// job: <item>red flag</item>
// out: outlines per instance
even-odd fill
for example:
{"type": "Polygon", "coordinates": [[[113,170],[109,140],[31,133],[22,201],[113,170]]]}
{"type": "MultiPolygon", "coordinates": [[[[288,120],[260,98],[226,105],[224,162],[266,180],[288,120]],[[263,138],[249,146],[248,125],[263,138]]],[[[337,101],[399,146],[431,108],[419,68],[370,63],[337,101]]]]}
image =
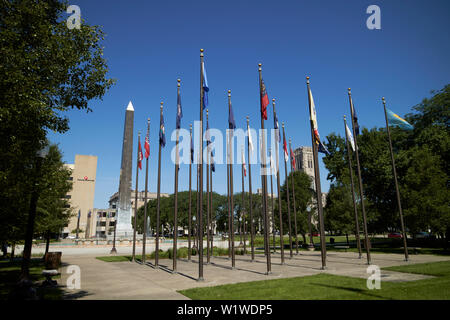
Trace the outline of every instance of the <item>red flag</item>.
{"type": "Polygon", "coordinates": [[[291,147],[290,149],[291,157],[291,161],[294,172],[296,170],[296,166],[294,165],[296,165],[294,153],[293,152],[291,147]]]}
{"type": "Polygon", "coordinates": [[[284,153],[285,161],[287,162],[289,158],[287,148],[287,144],[285,139],[283,139],[284,141],[284,153]]]}
{"type": "Polygon", "coordinates": [[[145,158],[148,158],[150,154],[149,139],[148,134],[145,139],[145,142],[144,147],[146,151],[145,154],[145,158]]]}
{"type": "Polygon", "coordinates": [[[140,140],[139,141],[138,157],[138,165],[139,169],[143,170],[142,169],[142,164],[143,156],[140,140]]]}
{"type": "Polygon", "coordinates": [[[260,90],[261,100],[261,113],[264,120],[267,120],[267,106],[269,105],[269,101],[268,96],[265,85],[263,79],[261,79],[261,86],[260,90]]]}

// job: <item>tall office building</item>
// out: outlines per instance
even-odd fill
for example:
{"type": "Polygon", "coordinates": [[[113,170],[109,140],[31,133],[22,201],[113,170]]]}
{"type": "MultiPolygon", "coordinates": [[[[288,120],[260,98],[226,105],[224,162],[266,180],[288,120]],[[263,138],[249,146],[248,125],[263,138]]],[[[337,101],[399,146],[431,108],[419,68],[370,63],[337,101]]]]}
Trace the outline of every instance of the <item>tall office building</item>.
{"type": "Polygon", "coordinates": [[[72,173],[70,179],[73,184],[72,190],[65,196],[69,201],[70,207],[75,215],[70,220],[69,224],[63,230],[63,237],[76,234],[76,230],[78,221],[78,213],[80,214],[79,227],[82,231],[78,233],[80,238],[90,237],[95,235],[94,214],[93,216],[95,187],[97,163],[97,156],[87,155],[76,155],[74,164],[65,164],[66,167],[70,169],[72,173]]]}

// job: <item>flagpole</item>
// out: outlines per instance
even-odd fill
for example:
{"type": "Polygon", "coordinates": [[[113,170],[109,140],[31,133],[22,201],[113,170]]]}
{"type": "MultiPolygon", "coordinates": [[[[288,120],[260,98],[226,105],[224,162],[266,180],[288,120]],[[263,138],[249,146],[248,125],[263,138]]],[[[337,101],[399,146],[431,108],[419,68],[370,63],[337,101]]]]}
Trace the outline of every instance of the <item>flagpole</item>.
{"type": "Polygon", "coordinates": [[[201,65],[200,76],[200,127],[199,148],[200,154],[199,165],[199,197],[198,216],[197,214],[198,221],[199,243],[198,241],[199,264],[199,274],[198,281],[204,281],[203,274],[203,97],[204,93],[203,86],[203,68],[204,58],[203,49],[200,49],[200,60],[201,65]]]}
{"type": "MultiPolygon", "coordinates": [[[[207,154],[206,175],[206,185],[207,209],[207,224],[206,228],[207,238],[207,263],[205,264],[210,264],[210,209],[209,192],[209,188],[210,184],[209,183],[209,178],[210,162],[209,145],[208,147],[209,142],[207,140],[207,154]]],[[[209,120],[208,109],[206,109],[206,115],[207,123],[209,123],[209,120]]]]}
{"type": "MultiPolygon", "coordinates": [[[[177,273],[177,246],[178,224],[178,182],[179,160],[179,130],[177,127],[176,132],[176,148],[175,163],[174,186],[174,210],[173,243],[173,268],[172,273],[175,274],[177,273]]],[[[180,84],[181,80],[177,78],[177,97],[181,96],[180,95],[180,84]]],[[[177,104],[177,118],[178,116],[178,110],[179,106],[177,104]]]]}
{"type": "Polygon", "coordinates": [[[254,262],[255,258],[254,245],[254,230],[253,211],[252,194],[251,173],[251,158],[250,153],[251,155],[250,146],[250,136],[251,134],[249,124],[249,118],[248,116],[246,117],[247,121],[247,126],[248,138],[247,143],[248,153],[248,157],[249,179],[249,196],[250,218],[250,223],[251,251],[251,262],[254,262]]]}
{"type": "Polygon", "coordinates": [[[355,151],[357,165],[357,169],[359,185],[360,195],[361,208],[363,217],[364,230],[365,238],[365,244],[367,256],[367,264],[369,265],[371,264],[370,245],[370,240],[368,236],[367,223],[364,201],[364,194],[362,182],[360,166],[359,159],[359,151],[357,141],[357,137],[355,129],[354,112],[353,104],[351,94],[351,88],[348,88],[348,92],[350,108],[352,125],[353,137],[355,145],[356,153],[355,151]]]}
{"type": "MultiPolygon", "coordinates": [[[[241,224],[243,224],[244,234],[244,256],[246,253],[246,248],[245,229],[245,216],[244,203],[245,205],[244,198],[244,194],[245,190],[244,183],[244,161],[242,164],[242,174],[241,172],[242,180],[242,206],[241,215],[242,219],[241,224]]],[[[242,145],[241,151],[243,155],[242,156],[242,160],[243,158],[245,162],[245,155],[244,146],[242,145]]]]}
{"type": "MultiPolygon", "coordinates": [[[[211,235],[210,240],[211,242],[210,247],[210,251],[211,251],[210,255],[213,256],[213,239],[214,241],[213,234],[214,234],[213,229],[213,221],[212,216],[213,216],[212,197],[213,190],[212,181],[212,162],[213,160],[211,160],[210,171],[209,169],[210,181],[210,192],[208,201],[210,202],[210,229],[211,235]]],[[[212,155],[210,152],[210,158],[212,159],[212,155]]]]}
{"type": "MultiPolygon", "coordinates": [[[[159,241],[160,213],[160,196],[161,164],[161,141],[159,141],[159,145],[158,166],[158,171],[157,192],[157,200],[156,229],[155,250],[155,268],[159,268],[158,264],[159,262],[159,241]]],[[[160,111],[160,117],[162,117],[163,113],[163,102],[161,102],[160,111]]]]}
{"type": "Polygon", "coordinates": [[[391,138],[390,131],[387,114],[385,98],[383,96],[382,101],[383,103],[385,116],[387,132],[388,136],[390,152],[391,156],[394,179],[396,189],[396,193],[397,201],[400,217],[401,226],[402,230],[405,257],[405,261],[409,261],[407,242],[407,237],[405,229],[402,209],[401,202],[400,194],[398,184],[396,169],[391,138]]]}
{"type": "Polygon", "coordinates": [[[358,217],[356,201],[355,196],[354,185],[353,172],[351,158],[351,153],[348,139],[347,128],[346,117],[344,114],[344,125],[346,141],[346,145],[349,163],[350,178],[351,182],[351,187],[353,206],[354,210],[355,222],[355,234],[359,255],[359,259],[361,259],[362,255],[360,239],[359,222],[358,217]]]}
{"type": "MultiPolygon", "coordinates": [[[[227,196],[228,216],[228,259],[231,259],[231,212],[230,193],[230,179],[229,174],[230,170],[229,165],[229,140],[227,135],[227,196]]],[[[227,132],[229,135],[228,131],[227,132]]]]}
{"type": "MultiPolygon", "coordinates": [[[[267,270],[266,275],[271,274],[271,257],[269,239],[268,220],[268,214],[267,209],[268,205],[267,200],[267,175],[263,171],[262,180],[263,202],[264,224],[264,237],[265,241],[266,253],[267,270]]],[[[258,66],[260,89],[260,108],[262,104],[262,98],[263,98],[261,90],[262,86],[262,73],[261,62],[258,66]]],[[[262,166],[267,166],[265,146],[265,137],[264,132],[262,138],[262,147],[263,161],[262,166]]],[[[264,130],[264,118],[261,112],[261,125],[262,133],[264,130]]]]}
{"type": "MultiPolygon", "coordinates": [[[[144,216],[143,243],[142,262],[145,263],[145,259],[146,259],[145,255],[146,243],[146,236],[148,231],[147,228],[147,202],[148,182],[148,168],[149,162],[147,156],[146,161],[146,170],[145,183],[144,204],[144,216]]],[[[150,118],[148,118],[147,121],[147,137],[149,137],[150,123],[150,118]]],[[[136,204],[137,202],[137,196],[138,188],[136,185],[136,204]]]]}
{"type": "Polygon", "coordinates": [[[274,208],[273,189],[272,167],[272,153],[271,148],[269,148],[270,160],[270,174],[271,192],[271,200],[272,218],[272,228],[273,244],[273,248],[274,254],[276,251],[275,230],[275,221],[274,208]]]}
{"type": "MultiPolygon", "coordinates": [[[[289,182],[287,170],[287,165],[286,158],[284,155],[285,173],[286,184],[287,200],[288,217],[289,239],[290,256],[291,260],[293,256],[292,241],[292,231],[291,220],[290,201],[289,182]]],[[[285,135],[285,131],[284,122],[282,123],[283,135],[283,144],[286,139],[285,135]]]]}
{"type": "MultiPolygon", "coordinates": [[[[231,251],[232,265],[232,269],[235,269],[235,262],[234,239],[234,212],[233,189],[233,166],[232,161],[233,163],[232,146],[232,129],[229,133],[229,144],[228,142],[229,148],[229,165],[228,163],[229,169],[229,177],[230,209],[230,221],[231,243],[231,251]]],[[[231,107],[231,90],[228,90],[228,100],[229,114],[231,107]]]]}
{"type": "Polygon", "coordinates": [[[311,130],[312,146],[314,166],[315,178],[315,182],[317,201],[318,214],[319,220],[320,238],[321,246],[322,270],[326,269],[326,244],[324,230],[323,212],[322,203],[322,197],[320,180],[320,176],[318,158],[318,145],[316,144],[314,132],[314,126],[313,121],[311,115],[311,105],[310,88],[309,77],[306,77],[307,81],[307,85],[309,106],[310,120],[311,130]]]}
{"type": "Polygon", "coordinates": [[[136,172],[136,180],[135,199],[134,221],[133,240],[132,259],[133,262],[135,262],[135,257],[136,241],[136,237],[137,217],[137,201],[138,179],[139,167],[138,169],[139,161],[139,152],[140,136],[140,132],[139,130],[138,135],[137,161],[136,172]]]}
{"type": "MultiPolygon", "coordinates": [[[[295,233],[296,251],[297,256],[299,252],[298,249],[298,232],[297,227],[296,210],[295,191],[295,178],[295,168],[293,167],[292,158],[290,162],[291,167],[292,179],[291,177],[292,187],[293,202],[294,214],[294,229],[295,233]]],[[[289,153],[291,153],[292,147],[291,143],[291,139],[289,139],[289,153]]],[[[293,154],[289,156],[294,156],[293,154]]]]}
{"type": "MultiPolygon", "coordinates": [[[[281,206],[280,185],[279,164],[279,140],[278,138],[280,134],[279,130],[279,126],[278,128],[278,135],[276,139],[275,138],[276,158],[276,167],[277,183],[278,203],[279,225],[280,239],[281,261],[281,265],[285,264],[284,249],[283,229],[282,212],[281,206]]],[[[274,119],[276,118],[275,99],[272,99],[272,100],[274,119]]]]}
{"type": "MultiPolygon", "coordinates": [[[[189,172],[189,202],[188,223],[188,261],[191,261],[191,249],[192,251],[191,245],[191,241],[192,221],[192,154],[190,154],[189,172]]],[[[192,142],[192,124],[189,125],[190,129],[190,138],[192,142]]],[[[190,153],[193,151],[191,149],[190,153]]]]}

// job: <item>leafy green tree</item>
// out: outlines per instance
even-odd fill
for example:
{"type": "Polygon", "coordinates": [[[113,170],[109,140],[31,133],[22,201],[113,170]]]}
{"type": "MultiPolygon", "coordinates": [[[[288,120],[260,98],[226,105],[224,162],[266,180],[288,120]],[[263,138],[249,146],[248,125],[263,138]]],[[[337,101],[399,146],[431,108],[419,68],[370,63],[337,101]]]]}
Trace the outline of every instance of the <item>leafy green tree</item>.
{"type": "Polygon", "coordinates": [[[72,183],[68,180],[71,175],[70,170],[65,167],[62,159],[62,155],[56,145],[51,145],[47,156],[44,160],[42,166],[42,177],[40,185],[42,189],[37,206],[37,213],[35,229],[35,234],[40,234],[46,238],[47,242],[46,250],[48,250],[48,245],[51,234],[59,234],[62,228],[66,226],[69,222],[70,218],[73,214],[72,210],[68,206],[69,202],[65,197],[67,193],[72,189],[72,183]]]}
{"type": "Polygon", "coordinates": [[[31,178],[35,175],[36,153],[43,146],[48,130],[63,133],[69,129],[69,120],[63,113],[74,108],[90,112],[88,102],[93,99],[101,99],[114,82],[106,77],[107,67],[103,54],[102,42],[104,35],[100,28],[82,23],[80,29],[68,29],[66,23],[66,13],[67,3],[54,0],[43,1],[23,0],[0,1],[0,150],[0,201],[2,205],[0,209],[1,224],[0,229],[1,237],[12,240],[22,238],[25,221],[30,200],[31,178]]]}

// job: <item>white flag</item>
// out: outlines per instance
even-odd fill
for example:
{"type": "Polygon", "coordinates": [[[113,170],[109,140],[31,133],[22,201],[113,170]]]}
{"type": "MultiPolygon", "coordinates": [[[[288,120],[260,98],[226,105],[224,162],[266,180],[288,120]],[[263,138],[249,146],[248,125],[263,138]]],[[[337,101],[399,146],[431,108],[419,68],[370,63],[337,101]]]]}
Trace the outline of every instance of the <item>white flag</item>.
{"type": "Polygon", "coordinates": [[[355,146],[353,137],[351,132],[346,123],[346,130],[347,136],[350,142],[351,146],[353,150],[354,152],[355,150],[355,146]]]}
{"type": "Polygon", "coordinates": [[[270,155],[270,161],[271,175],[275,175],[276,177],[277,173],[277,172],[275,168],[274,163],[272,156],[272,152],[270,155]]]}
{"type": "Polygon", "coordinates": [[[251,132],[249,127],[248,125],[248,129],[247,131],[248,135],[249,149],[250,153],[254,152],[253,151],[253,147],[254,149],[253,145],[251,132]]]}

